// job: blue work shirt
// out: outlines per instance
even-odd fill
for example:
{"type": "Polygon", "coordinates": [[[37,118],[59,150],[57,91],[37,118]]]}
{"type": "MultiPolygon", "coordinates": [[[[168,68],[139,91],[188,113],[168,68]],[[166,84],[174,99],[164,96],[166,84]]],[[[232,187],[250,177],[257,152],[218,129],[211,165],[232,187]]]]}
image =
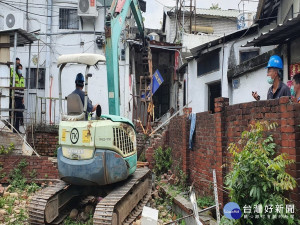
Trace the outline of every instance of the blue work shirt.
{"type": "MultiPolygon", "coordinates": [[[[72,93],[72,94],[74,93],[79,95],[81,99],[83,105],[84,107],[84,99],[85,95],[84,90],[83,92],[80,88],[76,88],[72,93]]],[[[88,113],[92,112],[93,106],[91,101],[88,97],[87,111],[88,113]]]]}

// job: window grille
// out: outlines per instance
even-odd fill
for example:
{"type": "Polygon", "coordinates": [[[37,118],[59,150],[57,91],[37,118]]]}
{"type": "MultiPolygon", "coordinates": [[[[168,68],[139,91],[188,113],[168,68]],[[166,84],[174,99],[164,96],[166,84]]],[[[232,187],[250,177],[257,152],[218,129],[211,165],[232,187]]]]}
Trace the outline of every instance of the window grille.
{"type": "Polygon", "coordinates": [[[60,8],[59,11],[59,29],[74,29],[78,30],[79,28],[79,17],[77,13],[77,9],[72,9],[60,8]]]}

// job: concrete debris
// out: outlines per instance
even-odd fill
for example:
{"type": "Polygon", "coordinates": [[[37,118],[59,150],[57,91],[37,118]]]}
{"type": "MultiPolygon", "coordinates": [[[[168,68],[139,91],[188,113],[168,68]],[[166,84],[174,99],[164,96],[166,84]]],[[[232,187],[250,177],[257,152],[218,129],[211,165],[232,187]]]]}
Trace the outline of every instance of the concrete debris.
{"type": "Polygon", "coordinates": [[[18,198],[19,194],[17,193],[10,193],[10,197],[18,198]]]}
{"type": "Polygon", "coordinates": [[[145,206],[144,207],[142,212],[141,225],[157,225],[158,221],[158,213],[159,211],[155,209],[145,206]]]}

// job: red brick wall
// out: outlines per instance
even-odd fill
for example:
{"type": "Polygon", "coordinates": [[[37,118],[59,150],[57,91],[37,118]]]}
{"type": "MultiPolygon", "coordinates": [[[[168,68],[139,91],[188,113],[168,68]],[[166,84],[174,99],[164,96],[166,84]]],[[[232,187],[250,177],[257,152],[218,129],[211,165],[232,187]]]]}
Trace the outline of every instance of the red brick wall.
{"type": "Polygon", "coordinates": [[[146,160],[150,163],[149,168],[152,169],[153,169],[154,163],[154,154],[155,150],[159,147],[165,148],[166,147],[166,143],[168,143],[168,131],[166,130],[162,130],[164,131],[159,131],[158,133],[153,135],[149,140],[150,141],[149,146],[146,150],[145,152],[146,160]]]}
{"type": "Polygon", "coordinates": [[[33,178],[36,179],[41,179],[41,180],[36,182],[43,182],[42,180],[45,179],[59,179],[58,169],[57,168],[56,164],[51,161],[48,157],[42,156],[41,157],[33,156],[12,155],[10,156],[0,156],[0,163],[2,168],[3,168],[0,173],[1,174],[5,173],[7,175],[2,179],[1,179],[0,183],[3,183],[7,182],[8,176],[11,170],[15,168],[20,163],[22,159],[25,159],[28,164],[28,165],[23,171],[24,176],[29,179],[33,178]],[[35,177],[31,177],[33,174],[34,169],[36,172],[36,176],[35,177]]]}
{"type": "Polygon", "coordinates": [[[169,145],[172,149],[174,165],[180,163],[181,168],[190,178],[190,183],[194,182],[195,188],[200,195],[213,194],[213,187],[212,170],[216,168],[219,196],[219,201],[227,203],[227,195],[224,189],[224,176],[226,175],[228,167],[222,168],[223,164],[230,163],[230,156],[227,149],[229,143],[239,141],[242,131],[247,130],[250,123],[256,120],[266,120],[270,122],[275,122],[279,125],[276,130],[268,133],[272,134],[277,145],[277,151],[288,153],[292,159],[297,162],[287,169],[291,175],[297,179],[298,187],[288,193],[288,197],[294,201],[298,209],[300,209],[300,138],[300,104],[294,103],[287,96],[276,100],[252,102],[228,106],[228,99],[221,98],[215,99],[215,113],[205,112],[197,114],[196,129],[195,133],[193,150],[188,150],[188,143],[190,122],[185,115],[176,117],[171,120],[168,128],[169,136],[169,145]]]}
{"type": "Polygon", "coordinates": [[[56,150],[58,146],[58,127],[52,126],[35,126],[37,127],[33,127],[33,134],[32,131],[32,127],[27,128],[27,142],[42,156],[49,156],[51,157],[56,156],[56,150]]]}

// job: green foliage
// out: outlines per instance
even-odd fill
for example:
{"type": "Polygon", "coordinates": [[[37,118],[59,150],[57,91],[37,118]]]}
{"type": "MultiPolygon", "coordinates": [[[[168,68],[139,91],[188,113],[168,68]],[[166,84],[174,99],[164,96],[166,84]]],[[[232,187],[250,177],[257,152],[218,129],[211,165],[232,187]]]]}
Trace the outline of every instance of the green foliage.
{"type": "Polygon", "coordinates": [[[4,208],[5,205],[5,207],[6,212],[11,216],[7,216],[3,219],[5,220],[5,224],[12,225],[21,225],[26,224],[27,219],[28,221],[28,216],[25,209],[21,208],[17,208],[21,211],[18,213],[17,214],[15,210],[17,206],[15,202],[18,200],[20,201],[20,199],[18,198],[8,196],[6,197],[1,197],[0,200],[0,204],[1,208],[4,208]],[[12,215],[14,217],[11,217],[12,215]]]}
{"type": "Polygon", "coordinates": [[[79,221],[75,220],[73,220],[69,217],[68,217],[64,220],[63,225],[93,225],[93,214],[90,214],[88,221],[84,222],[79,221]]]}
{"type": "Polygon", "coordinates": [[[4,165],[0,164],[0,179],[4,178],[6,175],[6,173],[5,172],[1,172],[3,171],[3,167],[2,166],[4,165]]]}
{"type": "Polygon", "coordinates": [[[146,160],[145,151],[143,151],[140,155],[138,161],[145,162],[146,162],[146,160]]]}
{"type": "MultiPolygon", "coordinates": [[[[273,205],[274,207],[273,214],[280,215],[275,212],[275,205],[283,205],[284,210],[287,200],[284,198],[283,191],[291,190],[296,187],[296,182],[294,178],[285,172],[286,167],[294,162],[289,159],[287,154],[283,153],[284,154],[275,155],[275,148],[276,146],[271,135],[266,137],[265,132],[272,129],[275,129],[277,124],[265,122],[256,122],[256,124],[251,126],[250,131],[244,131],[241,136],[241,140],[237,143],[231,143],[228,149],[232,156],[232,166],[231,170],[226,177],[225,183],[228,187],[230,200],[239,204],[242,211],[244,206],[249,206],[253,209],[260,204],[264,207],[267,205],[273,205]]],[[[238,224],[253,224],[257,225],[280,224],[294,224],[294,220],[274,219],[244,219],[243,217],[235,222],[238,224]]]]}
{"type": "Polygon", "coordinates": [[[26,160],[24,159],[22,159],[18,165],[11,171],[9,175],[9,179],[11,187],[10,190],[13,191],[17,189],[24,190],[26,186],[27,179],[25,178],[23,174],[23,170],[28,164],[26,160]]]}
{"type": "Polygon", "coordinates": [[[180,157],[179,162],[175,167],[175,174],[178,179],[175,184],[181,192],[182,191],[187,191],[188,189],[188,185],[187,183],[188,177],[183,171],[180,167],[179,165],[182,165],[182,160],[180,157]]]}
{"type": "Polygon", "coordinates": [[[31,170],[33,171],[29,171],[29,176],[31,179],[35,179],[37,177],[37,173],[36,169],[31,170]]]}
{"type": "Polygon", "coordinates": [[[220,8],[218,3],[214,4],[213,2],[212,5],[210,8],[210,9],[217,10],[221,10],[221,8],[220,8]]]}
{"type": "Polygon", "coordinates": [[[205,208],[215,205],[215,203],[214,199],[210,196],[206,196],[204,197],[198,197],[197,199],[197,203],[198,207],[202,209],[205,208]]]}
{"type": "Polygon", "coordinates": [[[172,157],[171,152],[172,152],[171,148],[164,149],[161,147],[160,147],[155,150],[154,157],[155,163],[154,167],[154,171],[157,176],[159,176],[163,174],[169,172],[167,171],[171,168],[172,162],[172,157]]]}
{"type": "Polygon", "coordinates": [[[3,208],[6,203],[6,199],[2,197],[0,199],[0,208],[3,208]]]}
{"type": "MultiPolygon", "coordinates": [[[[27,161],[24,159],[22,159],[18,165],[10,172],[9,177],[10,186],[9,190],[12,191],[22,191],[26,190],[29,193],[33,193],[40,189],[40,187],[35,183],[33,183],[27,184],[27,180],[25,176],[24,178],[24,170],[28,165],[27,161]]],[[[33,179],[36,175],[36,170],[34,170],[29,174],[33,179]]]]}
{"type": "Polygon", "coordinates": [[[36,183],[32,183],[28,185],[25,187],[25,190],[29,193],[33,193],[40,189],[40,185],[39,187],[36,183]]]}
{"type": "Polygon", "coordinates": [[[15,148],[13,143],[10,143],[10,144],[7,148],[2,145],[0,145],[0,155],[5,155],[11,153],[15,148]]]}

